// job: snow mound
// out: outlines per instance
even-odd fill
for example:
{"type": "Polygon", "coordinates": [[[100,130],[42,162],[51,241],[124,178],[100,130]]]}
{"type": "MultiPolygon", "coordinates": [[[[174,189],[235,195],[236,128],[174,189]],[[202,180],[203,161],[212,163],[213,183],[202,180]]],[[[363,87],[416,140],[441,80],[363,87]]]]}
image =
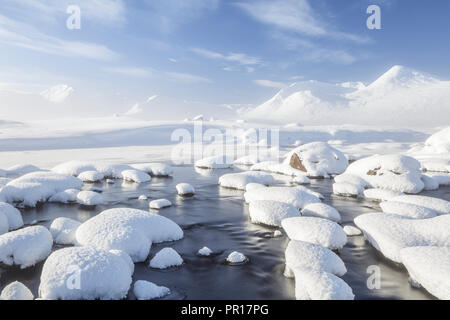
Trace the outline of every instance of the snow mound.
{"type": "Polygon", "coordinates": [[[185,183],[181,183],[177,185],[176,184],[176,188],[178,195],[183,196],[192,196],[195,194],[195,190],[193,186],[189,184],[185,183]]]}
{"type": "Polygon", "coordinates": [[[301,186],[294,187],[273,187],[263,188],[251,191],[249,191],[244,194],[245,200],[248,204],[254,201],[263,200],[269,200],[282,202],[290,204],[299,209],[302,209],[308,205],[314,203],[320,203],[321,201],[318,196],[310,190],[301,186]]]}
{"type": "MultiPolygon", "coordinates": [[[[406,193],[420,193],[424,188],[424,184],[421,179],[422,173],[420,169],[420,163],[415,159],[407,156],[399,155],[376,155],[356,161],[349,165],[344,175],[348,174],[357,176],[367,183],[372,188],[386,189],[406,193]]],[[[358,184],[359,189],[362,184],[358,184]]],[[[339,179],[334,181],[340,181],[339,179]]]]}
{"type": "Polygon", "coordinates": [[[424,247],[412,247],[401,250],[401,259],[413,280],[418,283],[430,293],[436,297],[443,300],[450,300],[450,276],[448,271],[450,270],[450,247],[442,247],[426,246],[424,247]]]}
{"type": "Polygon", "coordinates": [[[299,210],[292,205],[287,203],[277,201],[265,200],[259,200],[257,201],[252,201],[249,206],[249,210],[250,216],[252,222],[272,226],[281,227],[281,221],[286,218],[295,217],[301,216],[299,210]]]}
{"type": "Polygon", "coordinates": [[[268,187],[264,185],[259,183],[247,183],[245,187],[245,191],[249,192],[259,189],[268,187]]]}
{"type": "Polygon", "coordinates": [[[172,248],[165,248],[161,250],[151,259],[149,266],[153,268],[158,269],[165,269],[171,267],[179,266],[183,264],[183,260],[181,256],[172,248]]]}
{"type": "Polygon", "coordinates": [[[285,274],[288,278],[293,276],[293,270],[305,272],[326,272],[334,274],[338,276],[343,276],[348,271],[340,257],[330,250],[320,245],[306,242],[293,240],[289,242],[285,252],[286,264],[286,270],[285,274]]]}
{"type": "Polygon", "coordinates": [[[98,215],[85,222],[77,229],[76,236],[77,242],[81,245],[92,246],[99,249],[110,250],[114,249],[123,251],[130,255],[134,262],[139,262],[143,261],[147,258],[152,243],[159,243],[167,241],[175,241],[183,238],[183,231],[176,223],[162,216],[139,210],[124,208],[105,210],[98,215]]]}
{"type": "Polygon", "coordinates": [[[334,183],[332,187],[333,187],[333,194],[339,195],[342,196],[357,196],[362,193],[364,189],[359,185],[348,183],[334,183]]]}
{"type": "Polygon", "coordinates": [[[198,255],[203,256],[209,256],[214,252],[211,249],[205,246],[206,247],[204,247],[200,249],[199,248],[198,255]]]}
{"type": "Polygon", "coordinates": [[[414,148],[409,152],[413,153],[424,154],[443,154],[450,153],[450,127],[448,127],[434,134],[426,140],[424,146],[414,148]]]}
{"type": "Polygon", "coordinates": [[[222,155],[218,156],[214,156],[201,159],[195,162],[195,167],[199,168],[208,169],[221,169],[230,168],[233,164],[233,160],[230,158],[226,156],[222,155]]]}
{"type": "Polygon", "coordinates": [[[39,168],[33,165],[25,164],[27,165],[16,165],[11,167],[6,170],[7,171],[7,175],[19,176],[34,172],[42,171],[44,171],[39,168]]]}
{"type": "Polygon", "coordinates": [[[341,216],[339,212],[334,208],[326,204],[320,203],[314,203],[306,206],[302,211],[302,216],[317,217],[327,219],[336,222],[340,222],[341,220],[341,216]]]}
{"type": "Polygon", "coordinates": [[[78,175],[78,178],[85,182],[89,183],[98,182],[104,179],[104,175],[101,173],[97,171],[85,171],[78,175]]]}
{"type": "Polygon", "coordinates": [[[436,217],[437,215],[436,211],[425,207],[416,205],[409,203],[405,203],[393,201],[381,202],[380,206],[383,212],[386,213],[394,214],[414,219],[426,219],[436,217]]]}
{"type": "Polygon", "coordinates": [[[292,183],[300,184],[301,185],[306,184],[310,184],[311,182],[311,180],[306,176],[297,176],[293,178],[292,183]]]}
{"type": "Polygon", "coordinates": [[[130,170],[134,168],[127,165],[117,164],[109,164],[101,162],[90,162],[78,161],[74,160],[58,165],[51,170],[56,173],[67,175],[77,176],[82,173],[86,171],[96,171],[101,173],[107,178],[121,178],[121,172],[126,170],[130,170]]]}
{"type": "Polygon", "coordinates": [[[137,280],[134,285],[133,292],[137,299],[140,300],[149,300],[161,298],[169,294],[170,294],[170,290],[166,287],[160,286],[158,286],[154,283],[143,280],[137,280]]]}
{"type": "Polygon", "coordinates": [[[294,270],[295,278],[295,294],[297,300],[354,300],[354,295],[352,290],[346,282],[333,274],[325,272],[320,273],[318,272],[305,272],[294,270]]]}
{"type": "Polygon", "coordinates": [[[51,197],[50,197],[48,201],[50,202],[57,203],[62,203],[66,204],[72,202],[76,202],[77,200],[77,196],[80,191],[81,190],[73,189],[68,189],[57,193],[51,197]]]}
{"type": "Polygon", "coordinates": [[[346,157],[343,153],[324,142],[315,142],[307,144],[298,147],[288,154],[284,163],[292,167],[305,172],[310,177],[329,177],[329,176],[343,173],[346,169],[348,165],[348,161],[346,157]]]}
{"type": "Polygon", "coordinates": [[[288,237],[292,240],[302,241],[321,245],[332,250],[339,250],[343,248],[347,241],[347,236],[341,227],[336,223],[326,219],[311,217],[295,217],[282,220],[282,226],[288,237]]]}
{"type": "Polygon", "coordinates": [[[450,234],[448,231],[450,227],[450,215],[444,215],[429,219],[418,220],[405,218],[400,216],[381,213],[362,214],[354,220],[355,224],[362,230],[366,239],[379,251],[387,258],[395,262],[401,263],[400,251],[405,248],[419,246],[450,246],[450,234]]]}
{"type": "Polygon", "coordinates": [[[67,189],[81,189],[82,185],[83,185],[81,180],[74,177],[50,172],[33,172],[25,175],[10,182],[0,190],[0,201],[3,200],[10,203],[17,202],[21,202],[23,206],[35,207],[38,202],[45,202],[52,196],[67,189]]]}
{"type": "Polygon", "coordinates": [[[63,217],[59,217],[54,220],[50,226],[49,230],[56,244],[67,245],[76,245],[76,232],[77,228],[81,225],[81,223],[72,219],[63,217]]]}
{"type": "Polygon", "coordinates": [[[240,264],[244,263],[248,260],[247,257],[243,254],[239,252],[235,251],[234,251],[228,255],[226,261],[231,264],[240,264]]]}
{"type": "Polygon", "coordinates": [[[104,199],[103,199],[102,195],[92,191],[82,191],[77,194],[77,202],[82,205],[89,206],[94,206],[99,205],[104,203],[104,199]]]}
{"type": "Polygon", "coordinates": [[[249,169],[252,171],[264,171],[274,173],[281,174],[294,177],[300,176],[301,177],[306,177],[306,173],[303,171],[296,169],[292,167],[288,164],[280,163],[276,161],[263,161],[265,162],[261,162],[254,165],[249,169]]]}
{"type": "Polygon", "coordinates": [[[132,273],[126,260],[119,256],[110,252],[89,247],[72,247],[59,250],[52,253],[45,263],[42,271],[39,289],[39,294],[40,298],[48,300],[93,300],[97,299],[108,300],[117,300],[125,298],[129,290],[132,280],[132,273]]]}
{"type": "Polygon", "coordinates": [[[165,177],[172,176],[173,172],[173,168],[170,165],[162,163],[142,163],[140,164],[132,164],[131,167],[137,170],[145,172],[153,176],[158,177],[165,177]]]}
{"type": "Polygon", "coordinates": [[[2,291],[0,296],[0,300],[22,300],[20,301],[29,300],[34,300],[34,296],[30,290],[22,283],[17,281],[16,281],[7,285],[2,291]]]}
{"type": "Polygon", "coordinates": [[[219,185],[223,187],[241,190],[245,190],[247,184],[252,183],[256,183],[268,186],[274,184],[274,179],[272,175],[265,173],[247,171],[249,172],[234,173],[222,175],[219,179],[219,185]]]}
{"type": "Polygon", "coordinates": [[[122,179],[129,182],[142,183],[143,183],[151,181],[151,176],[146,173],[142,171],[134,170],[125,170],[121,172],[122,179]]]}
{"type": "Polygon", "coordinates": [[[7,203],[0,202],[0,215],[4,215],[6,218],[8,226],[7,231],[15,230],[20,228],[24,225],[23,221],[22,216],[19,210],[7,203]]]}
{"type": "Polygon", "coordinates": [[[235,160],[234,163],[234,164],[239,165],[251,166],[264,161],[269,161],[271,157],[259,154],[253,154],[245,156],[242,157],[235,160]]]}
{"type": "Polygon", "coordinates": [[[141,195],[137,198],[139,199],[137,200],[144,201],[148,200],[148,197],[145,195],[141,195]]]}
{"type": "Polygon", "coordinates": [[[435,211],[439,215],[450,214],[450,202],[445,200],[440,199],[431,197],[414,195],[404,195],[400,196],[390,199],[393,201],[412,204],[428,208],[435,211]]]}
{"type": "Polygon", "coordinates": [[[172,206],[172,204],[169,200],[165,199],[157,199],[159,200],[155,200],[151,201],[149,205],[150,209],[154,209],[157,210],[165,208],[172,206]]]}
{"type": "Polygon", "coordinates": [[[386,201],[390,200],[395,197],[399,196],[404,195],[402,192],[394,191],[386,189],[379,189],[374,188],[370,189],[367,189],[363,191],[365,198],[378,201],[386,201]]]}
{"type": "Polygon", "coordinates": [[[343,229],[347,236],[358,236],[362,234],[361,230],[353,226],[347,226],[349,225],[345,226],[344,225],[343,229]]]}
{"type": "Polygon", "coordinates": [[[4,234],[0,236],[0,261],[6,265],[10,266],[17,265],[22,269],[33,266],[37,263],[46,259],[51,252],[53,241],[51,233],[44,226],[33,226],[4,234]]]}

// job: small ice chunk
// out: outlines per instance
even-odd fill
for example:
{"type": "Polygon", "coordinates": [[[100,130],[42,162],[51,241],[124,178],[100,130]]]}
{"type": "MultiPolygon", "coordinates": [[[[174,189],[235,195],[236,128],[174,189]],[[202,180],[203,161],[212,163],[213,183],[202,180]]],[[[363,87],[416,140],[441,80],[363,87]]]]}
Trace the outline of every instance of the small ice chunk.
{"type": "Polygon", "coordinates": [[[157,210],[165,208],[172,206],[172,204],[169,200],[165,199],[157,199],[159,200],[155,200],[151,201],[149,205],[150,209],[154,209],[157,210]]]}
{"type": "Polygon", "coordinates": [[[346,227],[345,225],[343,229],[347,236],[358,236],[362,234],[361,230],[360,230],[357,228],[356,227],[347,225],[346,227]]]}
{"type": "Polygon", "coordinates": [[[347,241],[347,236],[341,227],[336,223],[332,221],[320,218],[310,217],[297,217],[293,218],[287,218],[282,221],[282,226],[289,238],[293,240],[308,242],[321,245],[332,250],[339,250],[343,248],[347,241]]]}
{"type": "Polygon", "coordinates": [[[94,206],[99,205],[104,203],[103,196],[98,193],[91,191],[82,191],[78,193],[77,198],[77,202],[82,205],[89,206],[94,206]]]}
{"type": "Polygon", "coordinates": [[[50,197],[49,202],[56,203],[62,203],[66,204],[72,202],[76,202],[77,200],[77,196],[80,191],[81,190],[75,189],[68,189],[54,195],[50,197]]]}
{"type": "Polygon", "coordinates": [[[275,237],[275,238],[283,236],[283,234],[280,230],[276,230],[275,232],[274,230],[273,237],[275,237]]]}
{"type": "Polygon", "coordinates": [[[295,217],[301,216],[299,210],[292,205],[287,203],[277,201],[265,200],[259,200],[255,201],[252,201],[249,206],[249,210],[251,221],[254,223],[262,224],[272,226],[281,227],[281,221],[286,218],[295,217]]]}
{"type": "Polygon", "coordinates": [[[143,280],[137,280],[134,285],[133,292],[137,299],[140,300],[149,300],[161,298],[169,294],[170,294],[170,290],[166,287],[160,286],[158,286],[154,283],[143,280]]]}
{"type": "Polygon", "coordinates": [[[98,182],[104,179],[104,175],[101,173],[97,171],[84,171],[78,175],[78,178],[82,180],[83,182],[88,183],[93,183],[98,182]]]}
{"type": "Polygon", "coordinates": [[[62,217],[54,219],[49,229],[51,233],[56,244],[67,245],[76,245],[76,232],[77,228],[82,224],[75,220],[68,218],[62,217]]]}
{"type": "Polygon", "coordinates": [[[34,300],[34,296],[30,290],[22,283],[17,281],[15,281],[6,286],[2,291],[0,296],[0,300],[34,300]]]}
{"type": "Polygon", "coordinates": [[[179,196],[192,196],[195,194],[195,190],[193,186],[187,183],[181,183],[175,186],[179,196]]]}
{"type": "Polygon", "coordinates": [[[203,256],[209,256],[214,252],[211,249],[205,246],[206,247],[201,248],[198,252],[198,255],[203,256]]]}
{"type": "Polygon", "coordinates": [[[6,217],[8,225],[8,230],[7,228],[6,232],[8,231],[15,230],[20,228],[24,225],[22,217],[20,211],[8,203],[0,202],[0,215],[2,214],[6,217]]]}
{"type": "Polygon", "coordinates": [[[327,219],[336,222],[340,222],[341,220],[341,216],[339,212],[334,208],[326,204],[320,203],[313,203],[305,207],[302,211],[302,215],[304,216],[317,217],[327,219]]]}
{"type": "Polygon", "coordinates": [[[172,248],[165,248],[161,250],[151,259],[150,263],[150,267],[158,269],[165,269],[171,267],[179,266],[183,264],[183,260],[181,256],[172,248]]]}
{"type": "Polygon", "coordinates": [[[403,216],[414,219],[423,219],[432,218],[437,216],[437,212],[431,209],[413,204],[393,201],[380,202],[380,206],[384,213],[388,213],[403,216]]]}
{"type": "Polygon", "coordinates": [[[138,200],[143,201],[148,200],[148,197],[145,195],[140,195],[138,198],[138,200]]]}
{"type": "Polygon", "coordinates": [[[122,175],[123,180],[130,182],[141,183],[143,183],[151,181],[151,176],[146,173],[142,171],[134,170],[126,170],[121,172],[121,177],[122,175]]]}
{"type": "Polygon", "coordinates": [[[368,189],[364,190],[364,194],[365,198],[373,200],[382,201],[386,201],[390,200],[395,197],[399,196],[404,195],[404,193],[396,191],[385,189],[380,189],[370,188],[372,189],[368,189]]]}
{"type": "Polygon", "coordinates": [[[229,254],[226,260],[228,263],[233,264],[239,264],[243,263],[247,261],[247,257],[243,254],[239,252],[235,251],[233,251],[233,252],[229,254]]]}

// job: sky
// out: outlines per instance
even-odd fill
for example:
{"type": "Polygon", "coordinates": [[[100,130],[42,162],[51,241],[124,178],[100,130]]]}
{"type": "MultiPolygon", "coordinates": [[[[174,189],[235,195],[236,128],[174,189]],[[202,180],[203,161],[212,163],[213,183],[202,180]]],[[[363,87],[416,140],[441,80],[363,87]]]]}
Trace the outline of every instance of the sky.
{"type": "Polygon", "coordinates": [[[442,80],[450,80],[449,0],[286,0],[0,0],[0,118],[19,120],[26,117],[79,116],[135,116],[150,119],[181,119],[202,113],[206,116],[229,117],[238,109],[256,106],[270,98],[281,88],[293,82],[312,79],[329,82],[361,81],[370,83],[394,65],[400,64],[431,74],[442,80]],[[369,30],[366,25],[368,7],[374,3],[381,8],[381,30],[369,30]],[[67,29],[67,9],[72,4],[80,7],[80,29],[67,29]]]}

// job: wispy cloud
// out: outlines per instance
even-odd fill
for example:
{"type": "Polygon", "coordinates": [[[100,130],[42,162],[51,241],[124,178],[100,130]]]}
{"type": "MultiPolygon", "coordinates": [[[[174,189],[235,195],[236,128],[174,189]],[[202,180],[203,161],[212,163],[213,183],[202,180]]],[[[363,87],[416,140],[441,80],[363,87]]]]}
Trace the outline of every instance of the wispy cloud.
{"type": "Polygon", "coordinates": [[[152,74],[151,70],[142,68],[132,67],[107,67],[103,70],[109,73],[113,73],[125,76],[136,77],[147,77],[151,75],[153,75],[152,74]]]}
{"type": "Polygon", "coordinates": [[[287,86],[285,83],[268,80],[254,80],[254,84],[255,83],[260,86],[272,88],[276,88],[281,89],[286,87],[287,86]]]}
{"type": "Polygon", "coordinates": [[[253,57],[243,53],[234,53],[224,54],[209,50],[201,48],[190,48],[190,51],[200,56],[210,59],[221,60],[229,62],[233,62],[237,63],[241,65],[258,65],[262,63],[261,59],[257,57],[253,57]]]}
{"type": "Polygon", "coordinates": [[[166,72],[167,77],[171,80],[177,82],[188,84],[208,83],[212,83],[214,82],[210,79],[200,76],[186,73],[170,72],[166,72]]]}

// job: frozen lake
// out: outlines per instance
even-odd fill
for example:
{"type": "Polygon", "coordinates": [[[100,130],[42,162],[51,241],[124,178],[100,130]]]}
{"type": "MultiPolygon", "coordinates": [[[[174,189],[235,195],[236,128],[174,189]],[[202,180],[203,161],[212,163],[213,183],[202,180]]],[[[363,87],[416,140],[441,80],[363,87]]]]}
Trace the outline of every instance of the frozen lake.
{"type": "MultiPolygon", "coordinates": [[[[161,248],[170,246],[177,250],[186,262],[182,267],[166,270],[155,270],[148,267],[148,262],[136,264],[133,280],[148,280],[169,287],[172,292],[166,299],[294,299],[294,280],[283,277],[284,265],[284,251],[289,241],[286,236],[273,239],[272,234],[275,229],[253,224],[249,221],[248,208],[243,199],[243,192],[222,188],[216,183],[222,174],[240,170],[232,169],[208,171],[187,167],[174,167],[174,178],[154,178],[150,183],[136,184],[128,183],[117,180],[116,184],[110,185],[103,183],[91,185],[104,189],[105,204],[92,209],[74,204],[68,205],[46,203],[37,208],[22,211],[25,224],[40,224],[48,227],[53,219],[62,216],[84,221],[108,208],[127,207],[148,210],[148,201],[141,201],[137,198],[144,193],[150,199],[168,198],[175,206],[162,210],[160,214],[166,216],[182,226],[186,236],[180,241],[152,246],[150,258],[161,248]],[[176,195],[175,185],[181,182],[189,182],[195,186],[197,193],[194,198],[181,198],[176,195]],[[242,252],[250,259],[249,263],[239,266],[230,266],[224,263],[228,254],[236,250],[242,252]],[[210,247],[216,254],[212,257],[199,257],[196,252],[204,246],[210,247]]],[[[384,258],[364,240],[363,236],[349,237],[349,242],[339,254],[349,271],[343,278],[352,288],[357,299],[434,299],[423,290],[412,288],[408,282],[408,274],[402,266],[396,265],[384,258]],[[381,288],[377,290],[367,289],[366,282],[368,277],[367,268],[372,265],[379,265],[381,272],[381,288]]],[[[361,214],[379,210],[377,204],[360,199],[342,198],[331,194],[332,180],[313,180],[309,188],[321,193],[325,196],[324,202],[333,206],[340,211],[343,219],[343,225],[352,224],[354,218],[361,214]]],[[[0,288],[15,280],[23,282],[37,296],[40,275],[43,262],[34,267],[24,270],[0,267],[0,288]]],[[[450,187],[444,187],[437,191],[423,193],[450,201],[450,187]]],[[[287,183],[290,177],[275,175],[281,185],[287,183]]],[[[128,298],[134,299],[131,291],[128,298]]]]}

